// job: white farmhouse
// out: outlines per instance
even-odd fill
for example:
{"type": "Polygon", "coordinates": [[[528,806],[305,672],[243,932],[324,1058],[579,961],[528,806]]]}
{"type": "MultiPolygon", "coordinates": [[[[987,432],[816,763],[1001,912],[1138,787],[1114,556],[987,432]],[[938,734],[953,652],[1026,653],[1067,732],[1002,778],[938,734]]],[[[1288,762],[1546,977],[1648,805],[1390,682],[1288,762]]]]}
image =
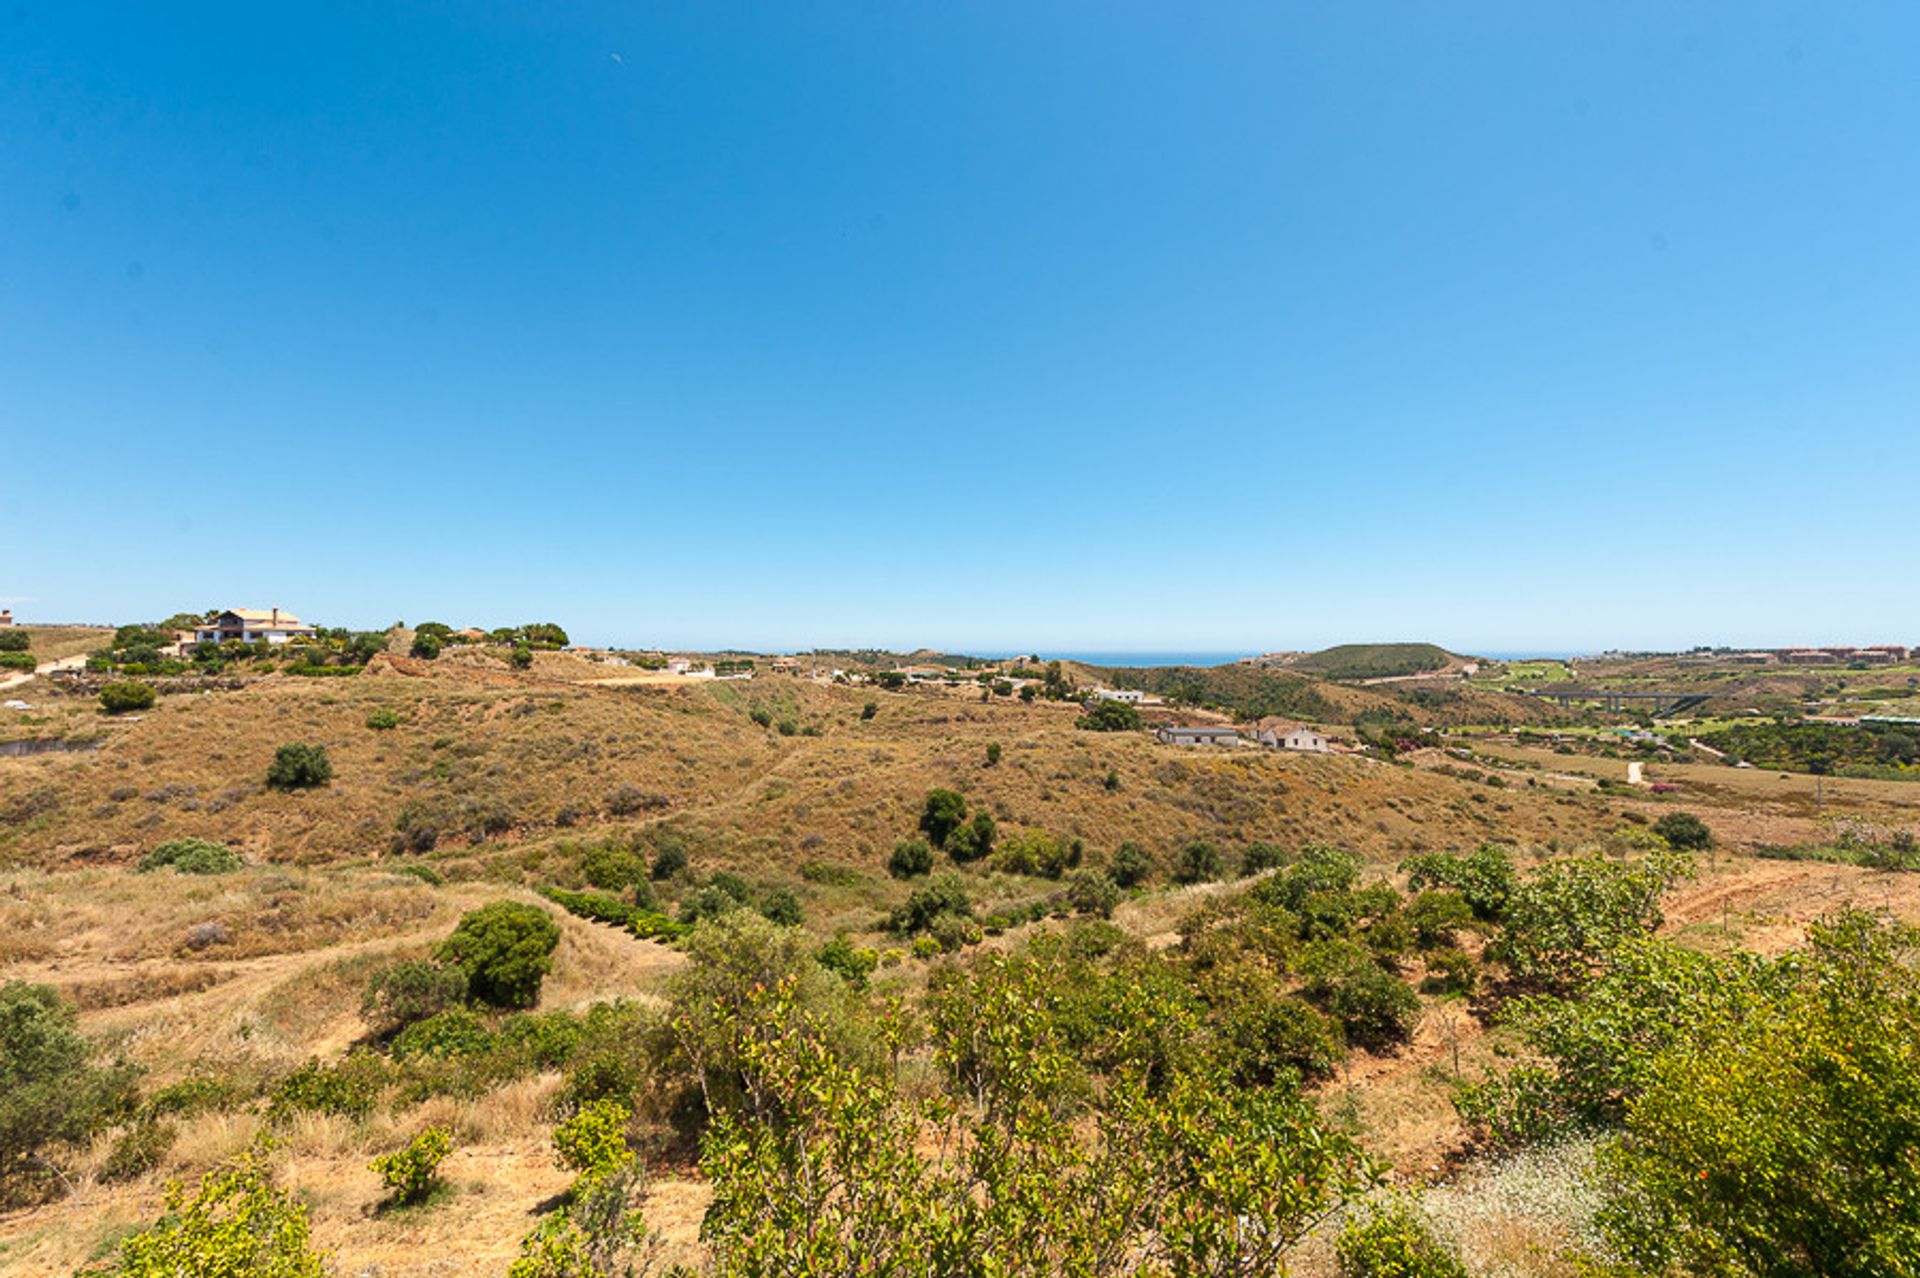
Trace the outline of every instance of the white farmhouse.
{"type": "Polygon", "coordinates": [[[299,639],[308,639],[315,636],[315,628],[302,622],[294,615],[275,608],[266,610],[239,608],[221,612],[194,631],[195,642],[216,643],[231,641],[254,643],[284,644],[299,639]]]}
{"type": "Polygon", "coordinates": [[[1331,743],[1325,736],[1304,725],[1283,725],[1264,726],[1255,735],[1255,740],[1263,746],[1276,749],[1320,753],[1331,753],[1331,743]]]}

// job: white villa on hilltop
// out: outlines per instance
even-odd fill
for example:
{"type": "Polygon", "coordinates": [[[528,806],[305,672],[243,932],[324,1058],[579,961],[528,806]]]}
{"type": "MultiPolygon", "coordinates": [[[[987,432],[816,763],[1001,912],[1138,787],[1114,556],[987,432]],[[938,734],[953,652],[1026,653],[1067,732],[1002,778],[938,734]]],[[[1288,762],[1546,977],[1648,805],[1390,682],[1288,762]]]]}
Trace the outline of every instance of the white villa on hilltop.
{"type": "Polygon", "coordinates": [[[240,608],[223,611],[194,631],[195,642],[212,643],[235,641],[254,643],[284,644],[297,639],[313,638],[316,629],[293,615],[276,608],[265,610],[240,608]]]}

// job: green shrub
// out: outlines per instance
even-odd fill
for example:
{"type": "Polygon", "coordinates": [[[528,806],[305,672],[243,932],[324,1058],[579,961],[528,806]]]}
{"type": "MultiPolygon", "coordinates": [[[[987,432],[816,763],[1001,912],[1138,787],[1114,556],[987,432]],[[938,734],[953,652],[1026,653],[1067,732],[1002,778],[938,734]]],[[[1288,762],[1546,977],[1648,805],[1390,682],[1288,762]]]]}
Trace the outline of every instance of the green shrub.
{"type": "Polygon", "coordinates": [[[803,920],[803,910],[797,894],[789,887],[777,886],[764,890],[760,895],[755,908],[770,921],[782,926],[799,926],[803,920]]]}
{"type": "Polygon", "coordinates": [[[1002,747],[999,742],[988,743],[985,752],[985,765],[989,767],[997,766],[1002,756],[1002,747]]]}
{"type": "Polygon", "coordinates": [[[517,644],[511,650],[509,656],[509,663],[513,668],[522,670],[529,669],[533,663],[533,653],[531,648],[524,644],[517,644]]]}
{"type": "Polygon", "coordinates": [[[441,654],[443,647],[442,639],[432,633],[423,632],[415,634],[409,652],[412,657],[429,660],[435,659],[441,654]]]}
{"type": "Polygon", "coordinates": [[[933,851],[926,842],[921,840],[902,840],[896,844],[888,863],[888,874],[897,879],[907,879],[930,874],[933,864],[933,851]]]}
{"type": "Polygon", "coordinates": [[[984,931],[972,917],[950,912],[937,915],[929,922],[927,933],[943,951],[951,953],[969,945],[978,944],[984,937],[984,931]]]}
{"type": "Polygon", "coordinates": [[[367,1051],[354,1051],[332,1066],[310,1061],[282,1078],[272,1092],[268,1110],[270,1118],[283,1119],[295,1111],[310,1111],[357,1119],[365,1118],[391,1080],[390,1068],[382,1058],[367,1051]]]}
{"type": "Polygon", "coordinates": [[[898,933],[912,933],[927,930],[938,917],[949,914],[971,917],[972,905],[965,882],[958,874],[946,873],[934,877],[911,893],[907,901],[893,911],[888,920],[889,929],[898,933]]]}
{"type": "Polygon", "coordinates": [[[656,881],[668,880],[687,871],[689,861],[689,856],[684,846],[677,842],[670,842],[664,844],[657,849],[650,868],[650,877],[656,881]]]}
{"type": "Polygon", "coordinates": [[[396,729],[400,721],[398,714],[390,708],[381,707],[373,710],[369,713],[365,721],[365,726],[369,729],[379,731],[396,729]]]}
{"type": "Polygon", "coordinates": [[[467,976],[470,995],[493,1006],[508,1008],[532,1007],[537,1000],[541,983],[552,965],[552,955],[560,939],[560,929],[544,909],[516,902],[498,901],[467,913],[436,953],[436,958],[461,969],[467,976]]]}
{"type": "Polygon", "coordinates": [[[863,705],[860,716],[863,721],[871,720],[877,715],[878,709],[877,702],[869,701],[863,705]]]}
{"type": "Polygon", "coordinates": [[[371,974],[363,991],[360,1013],[374,1034],[385,1039],[415,1024],[462,1005],[467,995],[467,976],[459,969],[424,960],[408,960],[387,964],[371,974]]]}
{"type": "Polygon", "coordinates": [[[1693,814],[1684,812],[1673,812],[1661,816],[1652,827],[1652,832],[1664,839],[1673,850],[1684,852],[1707,850],[1713,846],[1713,836],[1706,824],[1693,814]]]}
{"type": "Polygon", "coordinates": [[[766,728],[772,726],[773,722],[772,712],[763,706],[753,706],[749,712],[749,720],[759,727],[766,728]]]}
{"type": "Polygon", "coordinates": [[[854,946],[843,933],[823,945],[814,957],[820,965],[837,974],[853,988],[864,989],[867,985],[869,976],[878,964],[879,956],[873,949],[854,946]]]}
{"type": "Polygon", "coordinates": [[[155,1225],[120,1241],[117,1278],[181,1278],[184,1274],[244,1278],[324,1278],[326,1270],[322,1257],[311,1247],[307,1208],[292,1193],[274,1188],[259,1152],[249,1152],[234,1169],[207,1173],[191,1201],[177,1183],[167,1189],[165,1213],[155,1225]]]}
{"type": "Polygon", "coordinates": [[[1241,877],[1248,877],[1270,869],[1282,868],[1287,862],[1287,856],[1283,849],[1265,842],[1253,842],[1243,850],[1239,872],[1241,877]]]}
{"type": "Polygon", "coordinates": [[[1515,871],[1506,854],[1494,845],[1483,845],[1464,858],[1451,853],[1430,853],[1413,856],[1402,863],[1402,869],[1409,875],[1409,888],[1417,892],[1429,886],[1456,890],[1467,902],[1476,918],[1485,921],[1498,920],[1503,916],[1516,882],[1515,871]]]}
{"type": "Polygon", "coordinates": [[[955,862],[963,864],[980,860],[992,853],[997,830],[994,818],[985,809],[975,812],[970,821],[955,828],[946,839],[946,851],[955,862]]]}
{"type": "Polygon", "coordinates": [[[0,985],[0,1195],[4,1193],[45,1148],[62,1143],[78,1144],[131,1111],[136,1071],[127,1066],[97,1067],[90,1064],[91,1047],[76,1029],[76,1010],[50,986],[11,982],[0,985]]]}
{"type": "Polygon", "coordinates": [[[1122,889],[1129,889],[1145,882],[1152,875],[1153,863],[1151,856],[1138,844],[1131,842],[1123,842],[1113,855],[1107,872],[1122,889]]]}
{"type": "Polygon", "coordinates": [[[1076,912],[1107,918],[1111,917],[1122,896],[1120,887],[1105,871],[1089,868],[1083,868],[1073,872],[1066,881],[1066,901],[1076,912]]]}
{"type": "Polygon", "coordinates": [[[1220,879],[1224,872],[1224,865],[1219,852],[1212,844],[1204,840],[1192,840],[1181,847],[1176,855],[1172,877],[1177,884],[1193,884],[1220,879]]]}
{"type": "Polygon", "coordinates": [[[994,868],[1004,873],[1059,879],[1068,869],[1077,865],[1080,850],[1078,840],[1060,840],[1039,829],[1027,829],[1002,844],[994,860],[994,868]]]}
{"type": "Polygon", "coordinates": [[[333,769],[324,746],[300,743],[287,743],[278,748],[266,774],[266,784],[271,788],[285,790],[316,787],[326,784],[332,776],[333,769]]]}
{"type": "Polygon", "coordinates": [[[28,651],[31,646],[31,636],[27,631],[15,628],[0,629],[0,653],[19,653],[28,651]]]}
{"type": "Polygon", "coordinates": [[[967,815],[967,807],[964,797],[955,791],[937,788],[928,792],[925,798],[918,828],[925,833],[934,848],[944,849],[950,835],[958,828],[967,815]]]}
{"type": "Polygon", "coordinates": [[[444,1127],[432,1126],[422,1131],[404,1147],[373,1159],[368,1167],[380,1176],[390,1195],[390,1201],[396,1204],[418,1204],[428,1199],[441,1184],[438,1173],[440,1165],[451,1152],[453,1145],[451,1134],[444,1127]]]}
{"type": "Polygon", "coordinates": [[[1456,892],[1443,890],[1431,890],[1420,893],[1402,911],[1415,940],[1422,949],[1452,946],[1457,931],[1471,926],[1474,921],[1473,911],[1463,896],[1456,892]]]}
{"type": "Polygon", "coordinates": [[[590,847],[581,855],[580,866],[581,877],[591,886],[609,892],[621,892],[645,881],[647,877],[647,868],[638,855],[626,849],[609,845],[590,847]]]}
{"type": "Polygon", "coordinates": [[[447,1059],[476,1056],[492,1049],[496,1039],[484,1021],[466,1007],[451,1007],[408,1025],[392,1042],[392,1054],[396,1060],[447,1059]]]}
{"type": "Polygon", "coordinates": [[[131,1180],[153,1169],[173,1146],[178,1134],[176,1126],[151,1115],[146,1115],[124,1129],[115,1141],[99,1172],[99,1179],[110,1183],[131,1180]]]}
{"type": "Polygon", "coordinates": [[[1132,731],[1140,729],[1143,723],[1139,709],[1128,703],[1111,700],[1100,700],[1093,704],[1075,723],[1076,728],[1092,731],[1110,732],[1115,731],[1132,731]]]}
{"type": "Polygon", "coordinates": [[[631,1118],[630,1110],[614,1100],[597,1100],[583,1106],[555,1130],[554,1139],[557,1161],[563,1168],[587,1175],[605,1174],[618,1169],[633,1158],[625,1134],[631,1118]]]}
{"type": "MultiPolygon", "coordinates": [[[[10,669],[26,672],[37,671],[37,660],[32,654],[18,651],[0,651],[0,669],[10,669]]],[[[0,632],[0,636],[4,636],[4,632],[0,632]]]]}
{"type": "Polygon", "coordinates": [[[1299,968],[1307,980],[1303,993],[1341,1026],[1349,1043],[1375,1050],[1409,1039],[1421,1014],[1417,995],[1407,983],[1385,969],[1363,950],[1349,942],[1331,941],[1315,946],[1304,955],[1299,968]]]}
{"type": "Polygon", "coordinates": [[[156,691],[149,685],[138,681],[119,681],[105,684],[98,695],[102,709],[110,715],[150,709],[155,703],[156,691]]]}
{"type": "Polygon", "coordinates": [[[1467,1278],[1468,1272],[1458,1258],[1436,1237],[1423,1216],[1406,1200],[1396,1200],[1348,1220],[1336,1241],[1336,1257],[1341,1278],[1467,1278]]]}
{"type": "Polygon", "coordinates": [[[1243,1085],[1269,1086],[1292,1074],[1309,1081],[1328,1077],[1345,1054],[1339,1031],[1327,1017],[1298,1000],[1279,993],[1268,981],[1248,979],[1224,1014],[1220,1032],[1230,1048],[1234,1074],[1243,1085]]]}
{"type": "Polygon", "coordinates": [[[162,868],[171,868],[181,874],[217,875],[235,872],[243,868],[244,863],[238,852],[221,844],[198,838],[165,840],[138,862],[138,872],[146,873],[162,868]]]}

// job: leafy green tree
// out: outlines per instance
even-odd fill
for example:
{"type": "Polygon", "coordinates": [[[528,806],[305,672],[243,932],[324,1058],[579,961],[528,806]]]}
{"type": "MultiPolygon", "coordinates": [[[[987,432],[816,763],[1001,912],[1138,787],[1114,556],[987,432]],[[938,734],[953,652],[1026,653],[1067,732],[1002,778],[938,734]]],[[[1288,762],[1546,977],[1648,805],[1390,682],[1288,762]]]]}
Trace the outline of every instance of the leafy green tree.
{"type": "Polygon", "coordinates": [[[317,787],[325,784],[332,778],[333,770],[325,746],[301,743],[289,743],[279,746],[267,772],[266,783],[270,788],[285,790],[317,787]]]}
{"type": "Polygon", "coordinates": [[[918,828],[925,833],[934,848],[944,849],[949,837],[967,816],[967,806],[963,796],[953,790],[936,788],[926,794],[918,828]]]}
{"type": "Polygon", "coordinates": [[[17,653],[29,651],[31,646],[31,634],[25,630],[14,628],[0,630],[0,652],[13,652],[17,653]]]}
{"type": "Polygon", "coordinates": [[[497,901],[467,913],[436,952],[436,960],[464,971],[471,995],[495,1007],[528,1008],[536,1004],[542,979],[552,968],[552,955],[560,939],[560,930],[545,909],[517,902],[497,901]]]}
{"type": "Polygon", "coordinates": [[[178,1183],[167,1188],[165,1213],[152,1227],[121,1240],[118,1278],[325,1278],[324,1257],[311,1245],[308,1209],[295,1195],[272,1185],[261,1150],[249,1151],[233,1168],[207,1173],[192,1199],[178,1183]]]}
{"type": "Polygon", "coordinates": [[[1920,1013],[1920,977],[1914,968],[1915,933],[1851,911],[1814,927],[1812,953],[1790,967],[1792,979],[1782,993],[1730,1016],[1714,1016],[1654,1056],[1641,1093],[1627,1107],[1624,1134],[1602,1154],[1601,1170],[1609,1197],[1600,1220],[1618,1252],[1639,1273],[1826,1274],[1842,1278],[1914,1274],[1920,1251],[1920,1013]]]}
{"type": "Polygon", "coordinates": [[[982,809],[975,812],[969,822],[956,828],[948,837],[946,847],[949,855],[957,863],[964,864],[981,860],[992,854],[997,831],[996,823],[990,813],[982,809]]]}
{"type": "Polygon", "coordinates": [[[921,840],[903,840],[896,843],[887,865],[889,874],[896,879],[907,879],[926,875],[931,872],[934,858],[932,850],[926,842],[921,840]]]}
{"type": "Polygon", "coordinates": [[[525,644],[515,644],[509,652],[509,663],[513,668],[523,670],[531,668],[533,661],[533,652],[531,647],[525,644]]]}
{"type": "Polygon", "coordinates": [[[1489,948],[1489,955],[1505,963],[1518,981],[1537,988],[1566,991],[1604,969],[1621,942],[1652,933],[1662,921],[1659,899],[1673,883],[1691,871],[1684,855],[1661,851],[1634,863],[1617,863],[1593,856],[1548,863],[1517,884],[1505,907],[1503,931],[1489,948]]]}
{"type": "Polygon", "coordinates": [[[1406,982],[1387,970],[1367,952],[1349,941],[1328,941],[1314,947],[1301,959],[1300,970],[1307,979],[1303,993],[1343,1028],[1347,1042],[1374,1050],[1410,1039],[1421,1015],[1417,995],[1406,982]]]}
{"type": "Polygon", "coordinates": [[[1458,892],[1479,920],[1492,921],[1502,918],[1516,882],[1515,871],[1505,852],[1491,844],[1484,844],[1464,858],[1451,853],[1425,853],[1408,858],[1401,867],[1409,876],[1409,888],[1417,892],[1428,887],[1448,888],[1458,892]]]}
{"type": "Polygon", "coordinates": [[[138,681],[118,681],[105,684],[98,695],[102,709],[108,714],[119,714],[150,709],[155,704],[156,694],[152,686],[138,681]]]}
{"type": "Polygon", "coordinates": [[[1137,843],[1123,842],[1115,852],[1109,866],[1109,873],[1116,883],[1124,889],[1134,887],[1146,881],[1152,874],[1153,864],[1151,856],[1137,843]]]}
{"type": "Polygon", "coordinates": [[[1129,703],[1103,699],[1093,703],[1075,723],[1076,727],[1083,730],[1107,732],[1139,730],[1144,722],[1137,707],[1129,703]]]}
{"type": "Polygon", "coordinates": [[[777,925],[791,927],[800,925],[803,920],[803,909],[798,896],[791,887],[776,886],[764,890],[759,896],[755,907],[761,915],[777,925]]]}
{"type": "Polygon", "coordinates": [[[1172,877],[1176,883],[1193,884],[1216,880],[1224,876],[1224,863],[1217,848],[1208,841],[1195,839],[1184,844],[1176,854],[1172,877]]]}
{"type": "Polygon", "coordinates": [[[989,767],[997,766],[1002,756],[1002,745],[996,741],[987,745],[985,753],[985,764],[989,767]]]}
{"type": "Polygon", "coordinates": [[[1673,812],[1661,816],[1652,827],[1653,832],[1665,840],[1669,847],[1681,852],[1703,851],[1713,847],[1713,836],[1707,825],[1692,813],[1673,812]]]}
{"type": "Polygon", "coordinates": [[[1272,844],[1256,841],[1245,848],[1242,854],[1239,872],[1241,877],[1249,877],[1267,870],[1279,868],[1285,865],[1288,859],[1284,850],[1272,844]]]}
{"type": "Polygon", "coordinates": [[[443,640],[431,633],[417,632],[412,641],[409,652],[412,657],[429,660],[437,658],[443,650],[443,640]]]}
{"type": "Polygon", "coordinates": [[[876,717],[878,710],[878,703],[873,701],[867,701],[863,706],[859,717],[864,721],[869,721],[876,717]]]}
{"type": "Polygon", "coordinates": [[[76,1011],[52,987],[15,982],[0,985],[0,1199],[33,1167],[48,1167],[42,1152],[57,1144],[81,1142],[131,1110],[136,1070],[124,1065],[99,1067],[90,1063],[91,1047],[76,1029],[76,1011]]]}
{"type": "Polygon", "coordinates": [[[664,881],[685,873],[689,864],[689,855],[684,845],[675,840],[658,845],[650,869],[650,877],[655,881],[664,881]]]}

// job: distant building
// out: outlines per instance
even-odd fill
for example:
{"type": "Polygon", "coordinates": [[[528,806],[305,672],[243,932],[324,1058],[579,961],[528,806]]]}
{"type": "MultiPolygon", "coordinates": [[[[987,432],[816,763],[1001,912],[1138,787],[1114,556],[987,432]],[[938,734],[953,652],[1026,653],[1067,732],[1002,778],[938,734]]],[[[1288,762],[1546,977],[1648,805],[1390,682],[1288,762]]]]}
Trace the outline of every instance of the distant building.
{"type": "Polygon", "coordinates": [[[1111,701],[1137,705],[1142,704],[1146,699],[1146,695],[1143,691],[1134,689],[1096,689],[1093,693],[1094,700],[1111,701]]]}
{"type": "Polygon", "coordinates": [[[10,609],[0,609],[0,626],[12,626],[16,623],[10,609]]]}
{"type": "Polygon", "coordinates": [[[475,627],[466,627],[453,632],[454,637],[470,641],[477,641],[487,639],[487,632],[475,627]]]}
{"type": "Polygon", "coordinates": [[[297,639],[313,638],[316,633],[315,628],[300,621],[296,616],[276,608],[265,610],[241,608],[224,611],[194,632],[195,641],[217,643],[235,641],[254,643],[284,644],[297,639]]]}
{"type": "Polygon", "coordinates": [[[1824,650],[1808,649],[1794,649],[1781,652],[1780,659],[1783,664],[1796,665],[1827,665],[1833,662],[1832,656],[1824,650]]]}
{"type": "Polygon", "coordinates": [[[1303,725],[1277,725],[1261,729],[1255,736],[1255,740],[1265,747],[1286,750],[1322,753],[1331,753],[1331,743],[1327,737],[1303,725]]]}
{"type": "Polygon", "coordinates": [[[1157,740],[1164,744],[1187,746],[1230,746],[1238,744],[1240,737],[1236,729],[1206,726],[1167,725],[1156,728],[1155,735],[1157,740]]]}
{"type": "Polygon", "coordinates": [[[781,672],[797,672],[801,666],[799,659],[792,656],[780,656],[774,658],[770,663],[773,670],[781,672]]]}
{"type": "Polygon", "coordinates": [[[1773,652],[1761,650],[1734,654],[1728,659],[1732,664],[1751,665],[1766,665],[1775,663],[1778,659],[1777,655],[1773,652]]]}

